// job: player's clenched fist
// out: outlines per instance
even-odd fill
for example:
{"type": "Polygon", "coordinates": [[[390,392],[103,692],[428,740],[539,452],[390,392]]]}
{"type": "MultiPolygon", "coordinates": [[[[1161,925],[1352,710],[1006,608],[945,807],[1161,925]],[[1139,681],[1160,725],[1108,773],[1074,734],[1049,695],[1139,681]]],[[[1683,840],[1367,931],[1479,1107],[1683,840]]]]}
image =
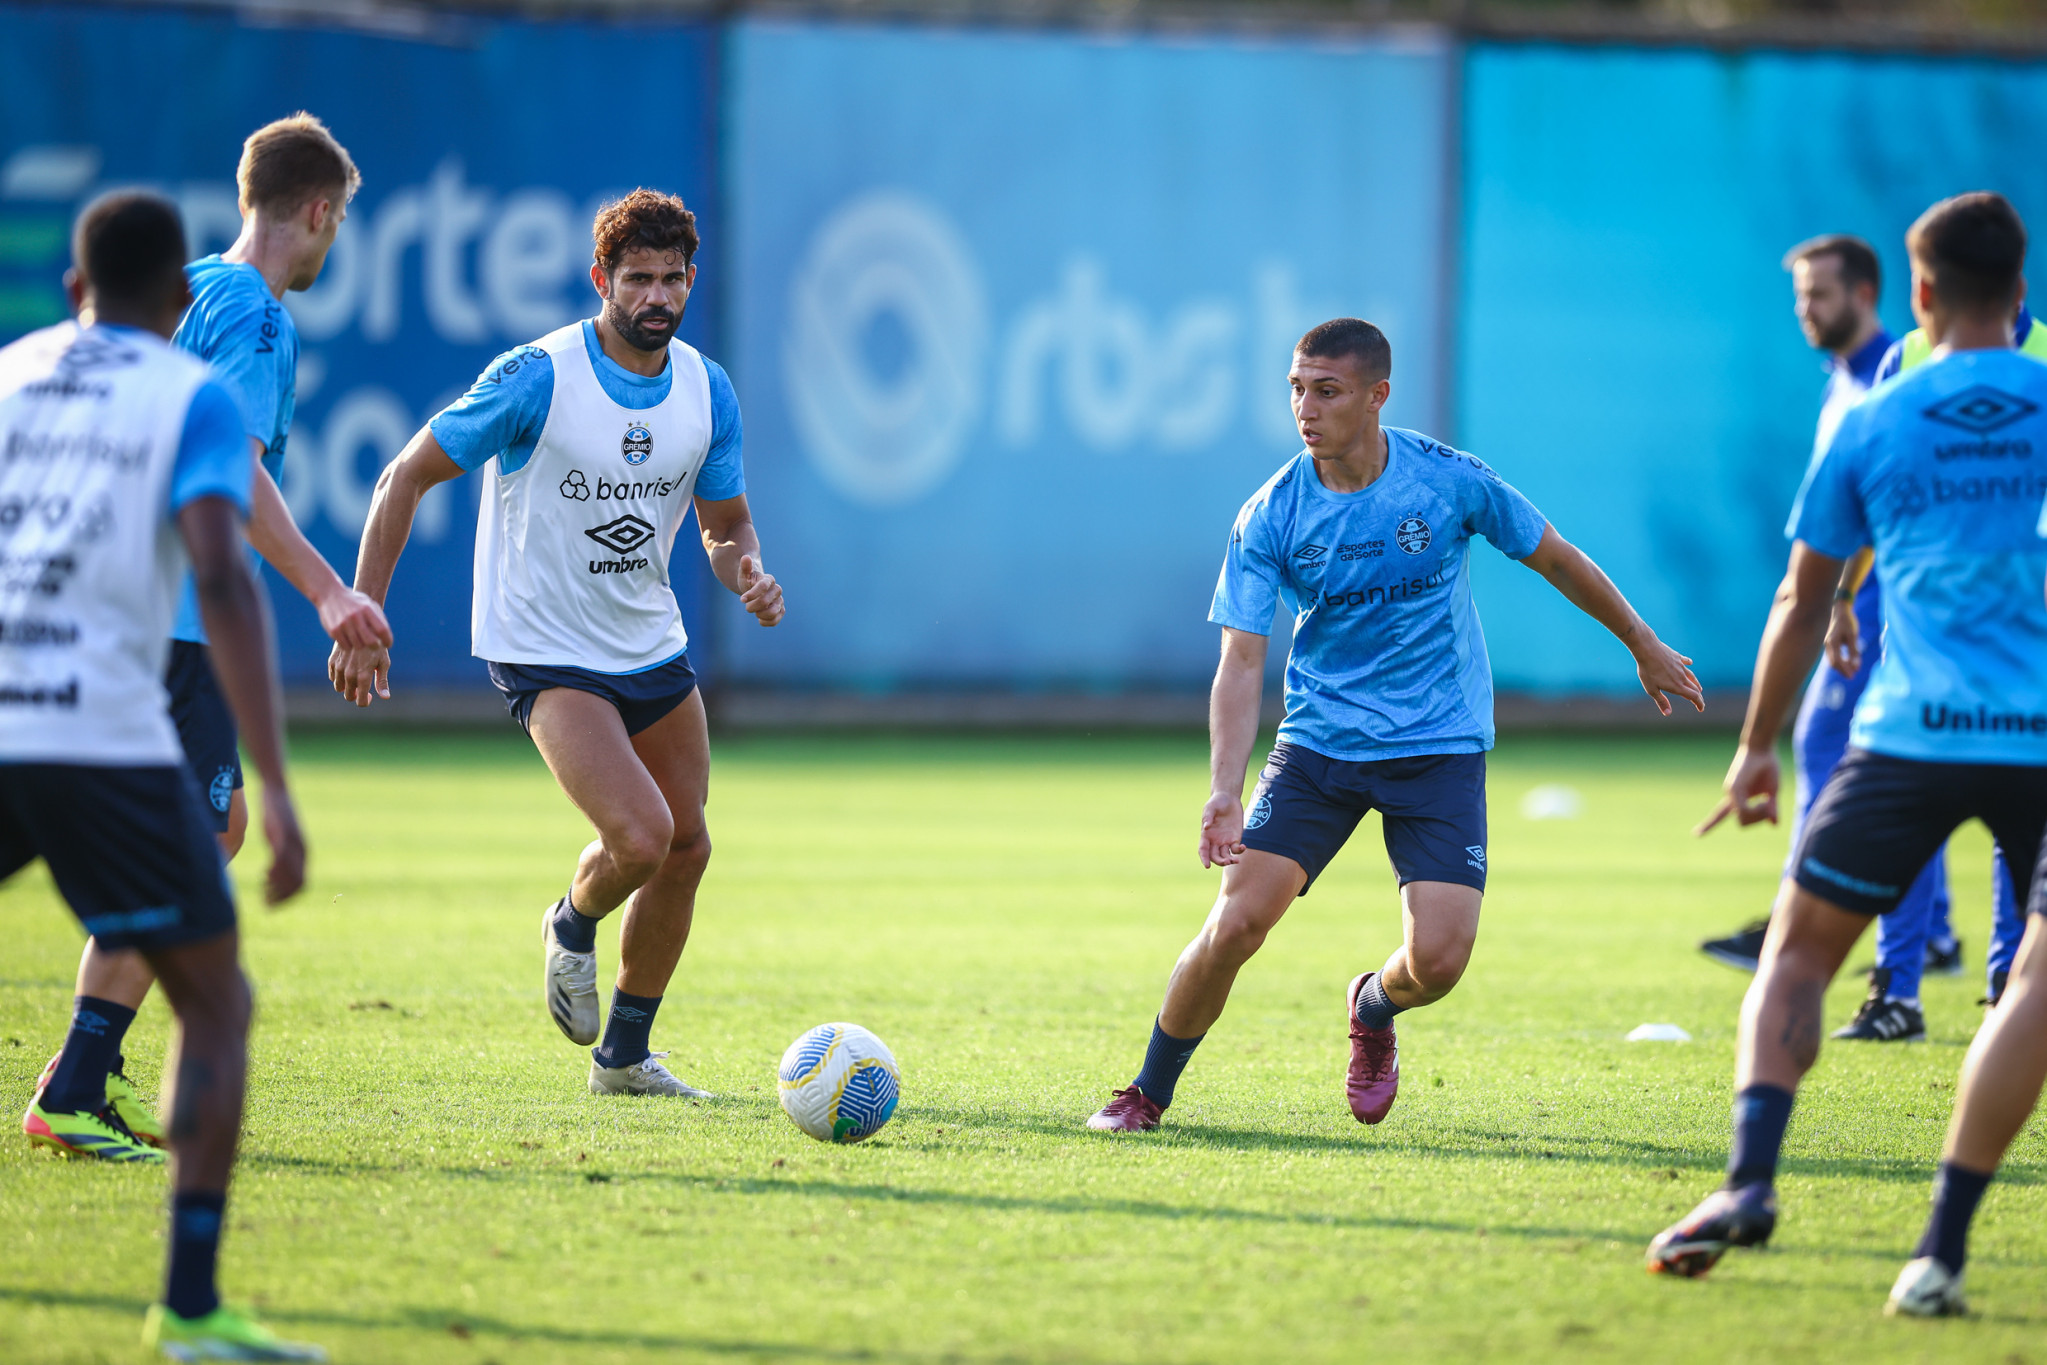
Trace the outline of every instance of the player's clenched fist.
{"type": "Polygon", "coordinates": [[[786,611],[782,590],[774,576],[765,572],[751,555],[744,555],[740,562],[740,599],[745,609],[756,617],[762,626],[771,627],[779,623],[786,611]]]}

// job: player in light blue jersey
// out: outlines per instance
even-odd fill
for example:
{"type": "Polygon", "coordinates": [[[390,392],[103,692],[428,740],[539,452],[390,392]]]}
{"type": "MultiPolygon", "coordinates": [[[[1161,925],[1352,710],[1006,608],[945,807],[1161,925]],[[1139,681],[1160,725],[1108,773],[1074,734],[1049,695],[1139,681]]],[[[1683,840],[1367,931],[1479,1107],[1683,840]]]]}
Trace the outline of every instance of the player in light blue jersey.
{"type": "MultiPolygon", "coordinates": [[[[711,570],[763,627],[778,624],[785,611],[780,585],[760,568],[760,547],[744,491],[740,413],[724,370],[675,336],[695,281],[696,217],[678,198],[643,189],[603,208],[593,225],[592,284],[604,304],[597,317],[565,326],[494,361],[463,398],[433,418],[380,477],[357,558],[357,586],[383,600],[421,498],[432,487],[473,472],[484,482],[477,530],[471,646],[564,790],[599,836],[583,850],[568,890],[543,912],[543,1002],[563,1035],[591,1049],[588,1088],[595,1094],[706,1095],[665,1068],[649,1037],[688,938],[711,847],[704,817],[709,761],[706,717],[668,568],[679,527],[693,509],[711,570]],[[608,1018],[598,1007],[597,925],[623,906],[619,962],[608,1018]]],[[[361,706],[387,694],[388,652],[337,647],[329,668],[337,690],[361,706]]]]}
{"type": "Polygon", "coordinates": [[[1396,1014],[1443,998],[1461,978],[1475,942],[1487,871],[1484,755],[1494,742],[1491,676],[1468,575],[1470,542],[1477,535],[1535,570],[1629,646],[1643,687],[1667,716],[1673,695],[1704,709],[1688,660],[1662,644],[1593,562],[1555,532],[1531,503],[1480,460],[1413,431],[1381,426],[1380,413],[1390,393],[1391,347],[1373,324],[1341,318],[1312,329],[1297,345],[1289,380],[1303,449],[1246,502],[1232,529],[1209,620],[1222,627],[1222,654],[1211,698],[1212,792],[1202,814],[1199,853],[1204,865],[1224,868],[1222,888],[1209,917],[1172,972],[1142,1069],[1088,1124],[1107,1132],[1155,1129],[1195,1048],[1223,1011],[1235,975],[1371,809],[1379,811],[1405,914],[1404,940],[1382,967],[1352,980],[1345,1005],[1352,1052],[1345,1088],[1354,1117],[1368,1125],[1383,1120],[1398,1093],[1396,1014]],[[1282,604],[1295,622],[1284,678],[1286,714],[1247,811],[1241,794],[1256,735],[1268,634],[1282,604]]]}
{"type": "MultiPolygon", "coordinates": [[[[1725,1185],[1650,1244],[1649,1269],[1689,1276],[1704,1275],[1730,1247],[1765,1243],[1777,1222],[1774,1177],[1797,1086],[1818,1057],[1824,991],[1873,918],[1892,911],[1927,860],[1965,819],[1982,818],[2016,868],[2034,867],[2047,814],[2047,547],[2036,533],[2047,477],[2036,465],[2047,444],[2047,368],[2011,350],[2010,319],[2023,286],[2024,226],[2001,196],[1974,193],[1934,205],[1909,233],[1913,311],[1938,346],[1930,362],[1878,387],[1843,419],[1832,443],[1809,470],[1791,519],[1792,555],[1758,654],[1748,715],[1719,809],[1745,824],[1775,818],[1779,781],[1775,744],[1792,697],[1819,655],[1835,589],[1847,559],[1871,545],[1884,588],[1885,650],[1856,709],[1847,753],[1816,800],[1780,893],[1760,966],[1744,1004],[1737,1055],[1734,1135],[1725,1185]]],[[[2014,988],[1973,1047],[1928,1235],[1892,1295],[1899,1311],[1958,1312],[1966,1222],[2011,1136],[2038,1094],[2043,1056],[2016,1066],[1987,1039],[2021,1050],[2047,1037],[2047,958],[2022,949],[2014,988]],[[1994,1087],[1983,1123],[1967,1122],[1970,1098],[1994,1087]]],[[[2037,949],[2037,915],[2026,944],[2037,949]]]]}
{"type": "MultiPolygon", "coordinates": [[[[319,121],[303,113],[268,124],[247,138],[236,174],[244,220],[241,235],[226,252],[190,263],[185,270],[192,301],[174,336],[175,345],[205,361],[233,402],[254,460],[248,539],[255,549],[314,604],[329,635],[364,646],[391,639],[380,606],[344,583],[296,526],[277,486],[294,405],[298,337],[281,300],[285,291],[307,289],[317,279],[360,177],[347,153],[319,121]]],[[[164,1136],[156,1117],[123,1072],[124,1038],[153,981],[149,965],[137,951],[111,952],[89,939],[78,970],[71,1028],[37,1083],[35,1103],[52,1112],[87,1112],[109,1102],[140,1138],[160,1146],[164,1136]]],[[[193,583],[187,579],[181,591],[164,680],[180,742],[224,853],[231,859],[240,848],[248,822],[236,725],[212,661],[193,583]]]]}

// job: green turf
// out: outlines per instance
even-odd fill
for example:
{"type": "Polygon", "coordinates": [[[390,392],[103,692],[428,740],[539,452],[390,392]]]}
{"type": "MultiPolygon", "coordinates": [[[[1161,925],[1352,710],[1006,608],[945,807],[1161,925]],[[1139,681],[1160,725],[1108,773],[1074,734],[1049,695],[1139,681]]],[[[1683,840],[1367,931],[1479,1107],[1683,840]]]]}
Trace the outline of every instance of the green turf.
{"type": "MultiPolygon", "coordinates": [[[[1492,890],[1474,968],[1451,999],[1402,1021],[1404,1093],[1387,1124],[1361,1129],[1342,1102],[1344,982],[1395,944],[1398,914],[1374,822],[1274,935],[1190,1069],[1165,1130],[1145,1138],[1089,1135],[1080,1122],[1134,1071],[1165,972],[1214,893],[1192,856],[1205,753],[1184,740],[817,740],[721,743],[713,783],[714,858],[693,943],[655,1032],[676,1070],[724,1097],[706,1104],[589,1097],[583,1055],[557,1035],[538,1000],[536,922],[588,834],[522,740],[322,737],[297,744],[300,791],[316,852],[310,891],[284,913],[249,912],[246,952],[261,994],[250,1115],[223,1270],[228,1291],[346,1362],[597,1362],[633,1360],[1122,1361],[2041,1359],[2047,1214],[2037,1122],[1987,1200],[1969,1273],[1979,1319],[1931,1325],[1879,1317],[1884,1292],[1915,1237],[1974,1009],[1987,922],[1987,840],[1965,831],[1953,863],[1972,975],[1928,982],[1930,1044],[1827,1047],[1791,1127],[1778,1243],[1692,1284],[1644,1275],[1643,1243],[1714,1184],[1725,1152],[1734,1012],[1746,980],[1693,950],[1765,904],[1782,854],[1781,831],[1687,833],[1714,796],[1726,742],[1508,741],[1492,762],[1492,890]],[[775,1108],[771,1067],[804,1027],[844,1017],[877,1030],[904,1063],[906,1099],[895,1122],[859,1148],[813,1144],[775,1108]],[[1531,823],[1519,801],[1538,782],[1581,791],[1580,819],[1531,823]],[[1693,1044],[1625,1044],[1620,1035],[1645,1020],[1683,1024],[1693,1044]]],[[[160,1258],[161,1174],[68,1163],[0,1141],[0,1360],[128,1360],[160,1258]]],[[[0,1083],[18,1105],[63,1028],[78,937],[37,869],[1,890],[0,1083]]],[[[132,1035],[133,1072],[151,1089],[161,1062],[166,1016],[153,1002],[132,1035]]],[[[1828,1000],[1830,1023],[1851,1013],[1860,983],[1844,981],[1828,1000]]]]}

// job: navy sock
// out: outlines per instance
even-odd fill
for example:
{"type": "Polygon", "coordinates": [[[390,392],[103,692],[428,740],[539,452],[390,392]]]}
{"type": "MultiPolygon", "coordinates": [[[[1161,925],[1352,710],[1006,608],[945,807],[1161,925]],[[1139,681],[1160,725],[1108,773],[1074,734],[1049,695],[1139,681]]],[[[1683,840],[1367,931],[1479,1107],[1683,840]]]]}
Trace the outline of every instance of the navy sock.
{"type": "Polygon", "coordinates": [[[1132,1084],[1162,1109],[1171,1105],[1178,1080],[1204,1035],[1189,1039],[1174,1038],[1166,1033],[1155,1020],[1142,1068],[1132,1084]]]}
{"type": "Polygon", "coordinates": [[[106,1076],[120,1066],[122,1042],[136,1015],[135,1010],[107,1000],[80,995],[75,997],[73,1018],[52,1077],[44,1093],[43,1106],[51,1112],[92,1113],[105,1106],[106,1076]]]}
{"type": "Polygon", "coordinates": [[[1964,1267],[1968,1231],[1976,1209],[1993,1175],[1974,1172],[1944,1161],[1939,1167],[1934,1186],[1933,1206],[1926,1229],[1913,1254],[1915,1258],[1931,1256],[1942,1262],[1950,1272],[1959,1273],[1964,1267]]]}
{"type": "Polygon", "coordinates": [[[1767,1084],[1755,1084],[1737,1093],[1734,1109],[1734,1130],[1725,1188],[1739,1190],[1754,1184],[1773,1184],[1783,1138],[1794,1103],[1793,1093],[1767,1084]]]}
{"type": "Polygon", "coordinates": [[[645,997],[633,995],[615,987],[604,1035],[598,1048],[593,1049],[592,1056],[600,1066],[611,1068],[633,1066],[650,1056],[649,1038],[654,1018],[662,1000],[661,996],[645,997]]]}
{"type": "Polygon", "coordinates": [[[1368,1028],[1383,1029],[1390,1026],[1395,1016],[1406,1008],[1393,1002],[1383,988],[1382,973],[1375,972],[1369,975],[1359,989],[1355,1015],[1357,1022],[1368,1028]]]}
{"type": "Polygon", "coordinates": [[[171,1311],[189,1320],[212,1312],[219,1304],[215,1275],[226,1197],[225,1192],[179,1192],[173,1196],[171,1211],[171,1240],[164,1303],[171,1311]]]}
{"type": "Polygon", "coordinates": [[[565,895],[557,904],[551,923],[556,941],[565,950],[578,953],[594,953],[596,932],[599,920],[585,915],[575,909],[569,896],[565,895]]]}

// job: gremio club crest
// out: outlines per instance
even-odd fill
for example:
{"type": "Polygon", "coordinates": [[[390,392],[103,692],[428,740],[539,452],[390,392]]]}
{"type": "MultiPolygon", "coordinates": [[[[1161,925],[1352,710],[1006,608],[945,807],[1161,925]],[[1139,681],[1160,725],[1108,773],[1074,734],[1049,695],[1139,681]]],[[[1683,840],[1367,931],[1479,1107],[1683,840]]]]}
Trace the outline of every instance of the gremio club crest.
{"type": "Polygon", "coordinates": [[[622,441],[622,451],[624,459],[629,465],[636,466],[643,464],[650,458],[653,447],[653,437],[650,429],[641,424],[635,424],[627,428],[622,441]]]}

